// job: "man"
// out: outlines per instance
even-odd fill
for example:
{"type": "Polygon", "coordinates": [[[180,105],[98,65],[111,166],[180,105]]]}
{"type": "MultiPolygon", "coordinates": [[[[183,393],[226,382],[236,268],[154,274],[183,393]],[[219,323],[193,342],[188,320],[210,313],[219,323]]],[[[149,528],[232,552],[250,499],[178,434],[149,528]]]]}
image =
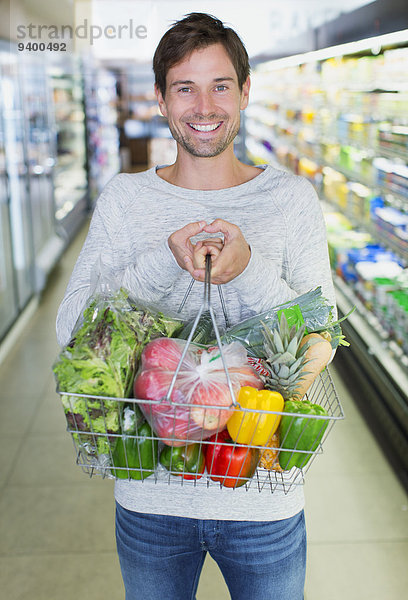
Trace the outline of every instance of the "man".
{"type": "MultiPolygon", "coordinates": [[[[73,327],[89,295],[91,274],[100,258],[134,296],[172,311],[178,308],[192,275],[198,282],[204,279],[203,263],[206,252],[212,254],[212,283],[222,286],[231,325],[320,285],[325,296],[334,304],[334,298],[323,219],[317,196],[307,180],[269,167],[257,168],[242,163],[234,156],[233,141],[239,129],[240,113],[248,104],[250,86],[248,56],[239,36],[212,16],[194,12],[172,26],[159,43],[153,60],[158,104],[178,145],[176,163],[151,169],[143,173],[118,175],[106,186],[97,203],[87,239],[80,254],[58,314],[57,329],[60,344],[68,343],[73,327]]],[[[280,490],[251,493],[242,488],[231,490],[196,485],[170,485],[147,479],[143,482],[118,480],[115,487],[117,544],[127,599],[194,599],[207,550],[218,563],[234,600],[299,600],[303,598],[306,546],[302,486],[295,486],[287,495],[280,490]]],[[[202,286],[194,285],[186,307],[185,318],[194,316],[202,300],[202,286]]],[[[215,312],[222,315],[218,294],[212,294],[215,312]]]]}

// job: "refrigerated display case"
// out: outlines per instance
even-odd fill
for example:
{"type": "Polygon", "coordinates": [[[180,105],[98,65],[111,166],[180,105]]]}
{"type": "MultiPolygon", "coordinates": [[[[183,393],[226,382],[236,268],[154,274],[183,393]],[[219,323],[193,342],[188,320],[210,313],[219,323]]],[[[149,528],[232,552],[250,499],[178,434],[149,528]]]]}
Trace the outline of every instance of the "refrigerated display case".
{"type": "Polygon", "coordinates": [[[408,88],[406,76],[408,61],[408,36],[401,33],[398,44],[377,43],[375,38],[369,41],[365,50],[360,46],[359,51],[342,54],[337,49],[331,58],[328,50],[260,64],[254,71],[252,81],[252,102],[246,112],[246,154],[253,164],[269,163],[307,177],[315,186],[324,204],[339,313],[344,316],[354,305],[357,311],[342,326],[351,344],[349,352],[342,353],[341,361],[347,361],[346,375],[362,390],[357,399],[385,446],[385,451],[406,485],[408,481],[408,152],[408,88]]]}
{"type": "MultiPolygon", "coordinates": [[[[12,302],[19,312],[23,309],[34,293],[34,249],[31,224],[32,216],[29,194],[26,154],[25,124],[17,55],[10,50],[9,44],[0,45],[0,77],[1,83],[0,110],[2,117],[5,173],[7,185],[3,185],[3,194],[7,189],[7,197],[8,210],[3,210],[5,238],[4,239],[6,256],[10,256],[8,239],[11,243],[11,254],[13,269],[13,276],[15,283],[15,297],[10,290],[7,295],[7,303],[12,302]],[[10,233],[7,232],[6,220],[9,216],[10,233]]],[[[6,269],[10,281],[9,263],[6,269]]],[[[8,314],[13,314],[13,308],[8,308],[8,314]]],[[[6,258],[8,264],[10,259],[6,258]]]]}
{"type": "Polygon", "coordinates": [[[0,40],[0,259],[0,340],[2,340],[31,300],[35,300],[44,288],[49,274],[59,259],[64,249],[86,217],[88,211],[85,130],[85,118],[83,102],[82,78],[77,59],[45,58],[19,53],[12,43],[0,40]]]}
{"type": "Polygon", "coordinates": [[[13,270],[12,247],[10,227],[9,196],[8,192],[5,150],[4,128],[3,124],[2,111],[0,111],[0,340],[4,336],[17,316],[18,310],[14,277],[13,270]]]}
{"type": "Polygon", "coordinates": [[[107,70],[97,66],[87,60],[84,69],[85,102],[88,151],[88,164],[89,194],[92,205],[109,180],[120,171],[119,146],[118,115],[117,105],[118,100],[115,75],[107,70]]]}
{"type": "Polygon", "coordinates": [[[32,231],[34,251],[35,277],[35,288],[38,293],[44,288],[48,275],[57,262],[64,248],[64,239],[56,233],[53,172],[55,162],[55,143],[50,111],[51,107],[51,97],[46,68],[44,61],[25,53],[21,59],[20,63],[22,91],[25,115],[28,177],[29,181],[29,191],[32,221],[32,231]]]}
{"type": "Polygon", "coordinates": [[[57,227],[60,233],[70,240],[83,222],[88,209],[86,135],[83,80],[79,59],[73,55],[62,59],[58,57],[48,66],[49,85],[51,86],[52,99],[51,116],[55,133],[56,147],[56,163],[54,169],[54,191],[57,227]]]}

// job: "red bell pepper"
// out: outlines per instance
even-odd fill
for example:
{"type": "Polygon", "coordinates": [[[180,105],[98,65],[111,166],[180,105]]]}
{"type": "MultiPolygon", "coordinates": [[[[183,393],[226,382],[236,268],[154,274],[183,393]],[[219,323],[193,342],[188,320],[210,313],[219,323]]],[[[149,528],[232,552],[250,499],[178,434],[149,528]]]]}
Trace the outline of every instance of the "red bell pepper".
{"type": "Polygon", "coordinates": [[[225,487],[231,488],[243,486],[253,475],[256,469],[259,459],[259,450],[251,447],[234,443],[226,429],[208,439],[209,444],[205,444],[206,464],[207,470],[212,480],[220,482],[225,487]]]}

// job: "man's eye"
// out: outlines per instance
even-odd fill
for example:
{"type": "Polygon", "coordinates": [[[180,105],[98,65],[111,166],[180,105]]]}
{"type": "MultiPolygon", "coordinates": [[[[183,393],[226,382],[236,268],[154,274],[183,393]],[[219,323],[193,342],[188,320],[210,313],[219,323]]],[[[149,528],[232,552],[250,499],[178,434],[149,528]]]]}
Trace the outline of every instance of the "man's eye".
{"type": "Polygon", "coordinates": [[[191,88],[187,87],[182,87],[184,88],[180,88],[179,91],[180,92],[186,93],[191,91],[191,88]]]}
{"type": "Polygon", "coordinates": [[[219,84],[221,85],[216,86],[216,90],[221,92],[227,90],[227,86],[223,84],[219,84]]]}

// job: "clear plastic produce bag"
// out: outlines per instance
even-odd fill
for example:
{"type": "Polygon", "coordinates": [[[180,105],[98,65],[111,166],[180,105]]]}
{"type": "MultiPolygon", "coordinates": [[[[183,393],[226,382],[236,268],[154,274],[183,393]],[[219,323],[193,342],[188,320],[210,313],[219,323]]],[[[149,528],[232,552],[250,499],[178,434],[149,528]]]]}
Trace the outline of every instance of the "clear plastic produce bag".
{"type": "Polygon", "coordinates": [[[257,315],[249,318],[228,329],[221,338],[223,342],[228,343],[235,341],[241,342],[248,351],[249,356],[256,358],[264,358],[264,341],[263,330],[265,325],[271,330],[277,327],[280,313],[284,311],[290,325],[305,323],[308,332],[328,331],[331,336],[331,342],[333,349],[338,346],[342,337],[342,331],[339,324],[341,320],[336,321],[334,309],[322,295],[321,287],[318,287],[293,299],[257,315]]]}
{"type": "Polygon", "coordinates": [[[218,431],[223,429],[232,413],[236,396],[241,386],[246,385],[261,388],[263,384],[257,373],[248,364],[246,349],[238,341],[222,347],[225,366],[218,346],[210,347],[201,347],[190,343],[186,349],[187,342],[183,340],[162,338],[150,342],[143,350],[141,361],[141,369],[135,380],[134,389],[134,398],[151,400],[152,402],[140,404],[141,409],[157,435],[170,445],[180,446],[185,444],[185,440],[194,441],[206,439],[218,431]],[[233,398],[224,367],[227,368],[232,388],[233,398]]]}
{"type": "Polygon", "coordinates": [[[129,292],[123,288],[116,287],[116,283],[102,272],[91,296],[73,331],[71,341],[60,353],[53,368],[69,428],[81,433],[80,442],[88,454],[109,452],[116,439],[111,435],[120,433],[120,406],[113,398],[127,398],[131,395],[133,383],[143,348],[149,341],[158,337],[170,336],[183,327],[183,321],[179,318],[165,315],[154,308],[150,308],[131,298],[129,292]],[[95,434],[106,434],[103,440],[98,438],[99,447],[95,449],[95,434]]]}

